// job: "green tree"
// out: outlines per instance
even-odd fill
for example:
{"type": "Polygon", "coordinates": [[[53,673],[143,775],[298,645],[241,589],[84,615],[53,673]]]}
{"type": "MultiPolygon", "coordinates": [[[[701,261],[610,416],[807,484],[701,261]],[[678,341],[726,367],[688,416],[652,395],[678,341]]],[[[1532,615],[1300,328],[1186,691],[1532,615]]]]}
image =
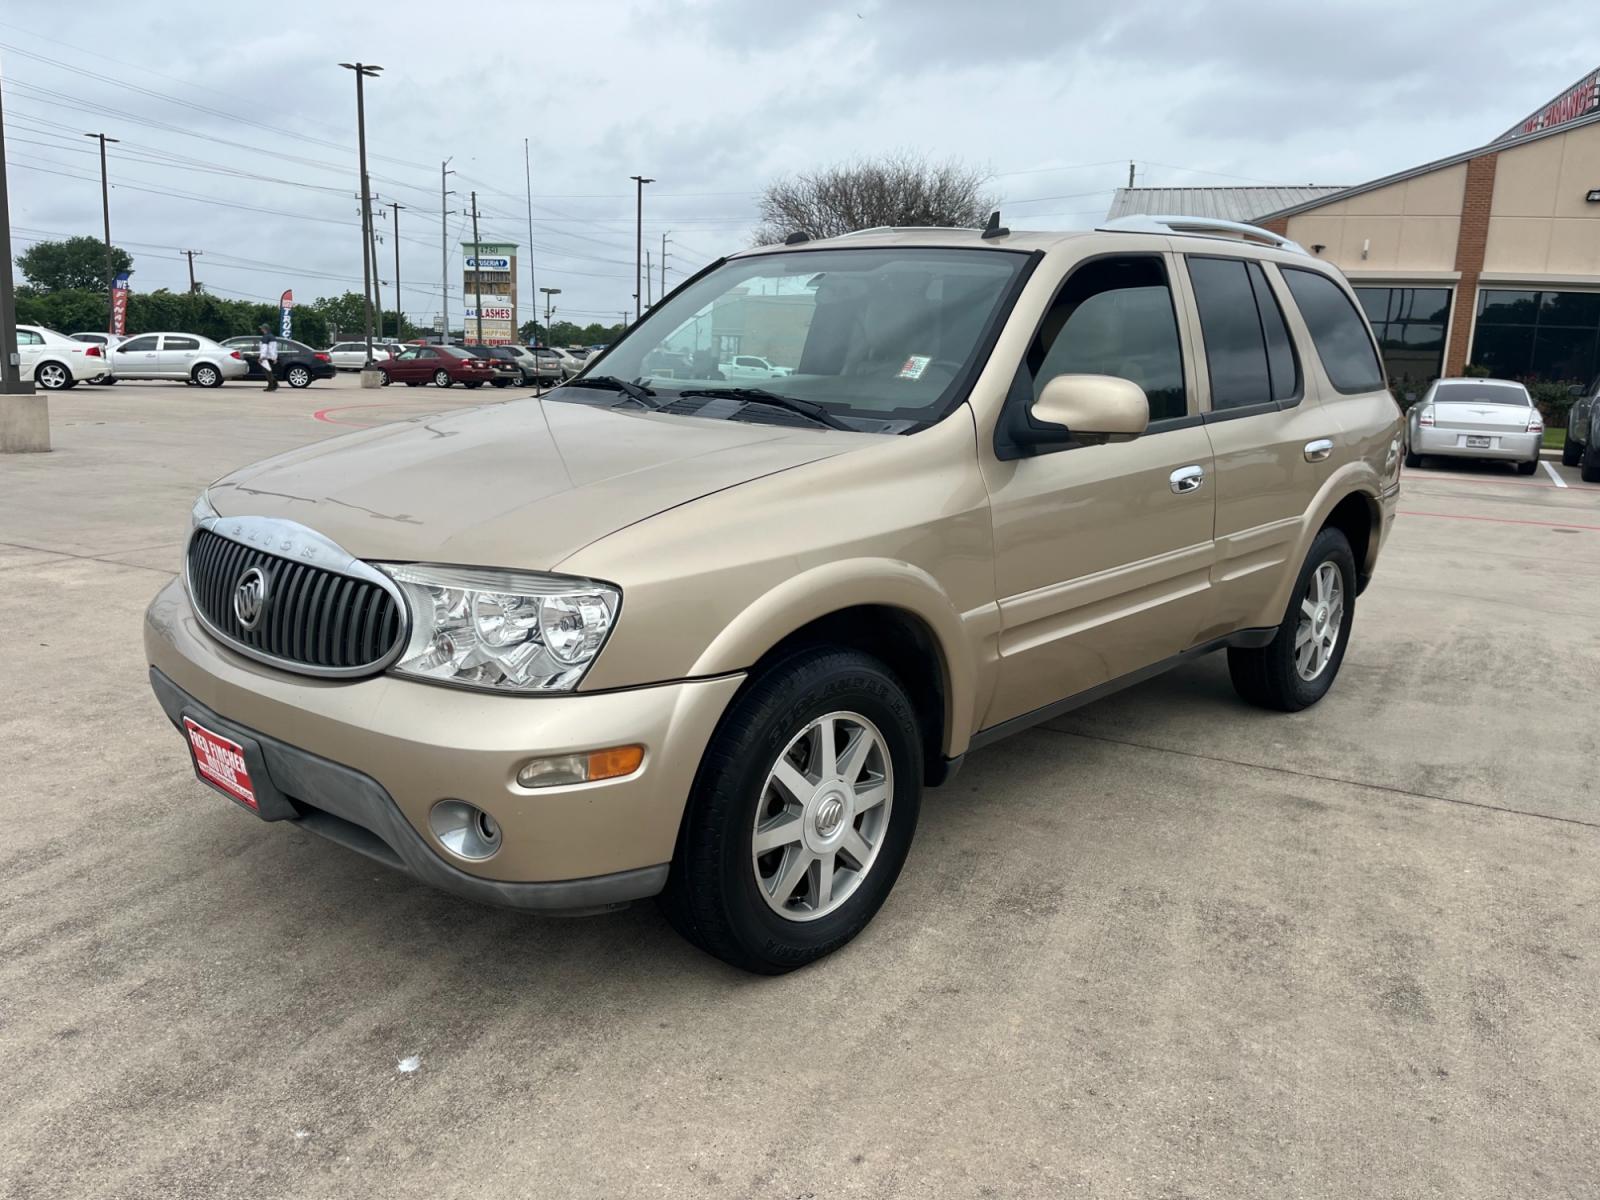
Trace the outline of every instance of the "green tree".
{"type": "MultiPolygon", "coordinates": [[[[103,291],[107,287],[105,246],[102,241],[91,236],[77,236],[65,240],[39,242],[16,257],[16,263],[30,284],[39,291],[46,293],[72,290],[103,291]]],[[[133,258],[125,251],[113,245],[111,256],[114,273],[132,269],[133,258]]]]}
{"type": "Polygon", "coordinates": [[[22,287],[17,290],[17,320],[23,324],[39,325],[65,334],[76,332],[105,330],[108,326],[109,310],[108,298],[103,291],[64,290],[46,293],[30,287],[22,287]]]}

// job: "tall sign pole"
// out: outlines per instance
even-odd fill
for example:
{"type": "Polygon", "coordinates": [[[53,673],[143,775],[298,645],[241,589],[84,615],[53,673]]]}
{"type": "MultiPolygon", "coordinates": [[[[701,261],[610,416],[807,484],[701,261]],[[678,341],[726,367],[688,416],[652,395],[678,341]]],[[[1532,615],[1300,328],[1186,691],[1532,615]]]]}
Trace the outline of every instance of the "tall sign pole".
{"type": "Polygon", "coordinates": [[[358,140],[362,213],[363,266],[364,284],[364,326],[366,350],[365,369],[370,370],[375,365],[372,348],[373,336],[372,282],[376,274],[376,266],[370,241],[372,230],[372,219],[365,133],[364,104],[364,78],[376,76],[383,68],[379,66],[357,62],[338,64],[355,72],[358,119],[358,140]]]}
{"type": "Polygon", "coordinates": [[[636,183],[636,283],[634,296],[635,302],[635,320],[638,320],[642,312],[642,266],[643,260],[642,237],[642,189],[645,184],[654,182],[654,179],[637,175],[631,177],[636,183]]]}
{"type": "Polygon", "coordinates": [[[115,332],[115,272],[109,220],[109,197],[106,144],[120,141],[103,133],[90,133],[83,136],[98,139],[102,189],[105,256],[105,282],[108,305],[108,332],[115,332]]]}

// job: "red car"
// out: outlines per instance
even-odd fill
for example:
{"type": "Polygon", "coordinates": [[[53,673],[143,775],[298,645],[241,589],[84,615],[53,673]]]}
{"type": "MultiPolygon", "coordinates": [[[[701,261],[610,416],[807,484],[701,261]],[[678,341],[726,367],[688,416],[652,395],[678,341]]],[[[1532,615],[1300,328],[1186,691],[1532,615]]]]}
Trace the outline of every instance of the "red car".
{"type": "Polygon", "coordinates": [[[494,380],[495,372],[489,361],[481,359],[457,346],[408,346],[399,355],[378,363],[384,387],[395,381],[414,387],[432,383],[440,387],[448,387],[457,382],[470,389],[494,380]]]}

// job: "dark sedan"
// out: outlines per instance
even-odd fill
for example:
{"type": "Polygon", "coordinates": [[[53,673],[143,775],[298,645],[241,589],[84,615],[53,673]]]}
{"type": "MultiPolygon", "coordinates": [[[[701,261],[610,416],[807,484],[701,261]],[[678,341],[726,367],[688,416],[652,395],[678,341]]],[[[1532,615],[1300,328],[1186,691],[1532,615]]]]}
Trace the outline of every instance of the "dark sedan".
{"type": "MultiPolygon", "coordinates": [[[[314,380],[328,379],[335,376],[336,369],[329,354],[287,338],[276,338],[278,355],[275,375],[293,388],[305,388],[314,380]]],[[[263,380],[267,377],[259,358],[260,337],[255,335],[227,338],[221,344],[231,349],[238,350],[248,366],[247,380],[263,380]]]]}
{"type": "Polygon", "coordinates": [[[496,387],[519,385],[535,386],[537,382],[537,367],[532,363],[525,365],[509,347],[472,345],[463,348],[469,353],[490,363],[495,372],[493,383],[496,387]]]}
{"type": "Polygon", "coordinates": [[[408,346],[393,358],[378,364],[382,385],[387,386],[392,382],[401,382],[409,386],[422,386],[430,382],[439,387],[449,387],[458,382],[471,390],[497,378],[488,361],[478,358],[461,347],[438,345],[408,346]]]}

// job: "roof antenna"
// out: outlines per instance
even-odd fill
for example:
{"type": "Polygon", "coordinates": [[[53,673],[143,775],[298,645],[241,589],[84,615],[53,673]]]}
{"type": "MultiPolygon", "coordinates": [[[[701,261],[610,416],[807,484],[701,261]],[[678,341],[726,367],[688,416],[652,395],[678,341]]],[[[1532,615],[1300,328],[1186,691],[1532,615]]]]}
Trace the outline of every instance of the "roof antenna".
{"type": "Polygon", "coordinates": [[[810,234],[802,230],[797,230],[788,234],[784,240],[784,245],[793,245],[805,243],[811,240],[810,234]]]}
{"type": "Polygon", "coordinates": [[[986,239],[1008,236],[1010,232],[1008,228],[1000,224],[1000,212],[996,210],[991,213],[987,223],[981,235],[982,239],[986,239]]]}

